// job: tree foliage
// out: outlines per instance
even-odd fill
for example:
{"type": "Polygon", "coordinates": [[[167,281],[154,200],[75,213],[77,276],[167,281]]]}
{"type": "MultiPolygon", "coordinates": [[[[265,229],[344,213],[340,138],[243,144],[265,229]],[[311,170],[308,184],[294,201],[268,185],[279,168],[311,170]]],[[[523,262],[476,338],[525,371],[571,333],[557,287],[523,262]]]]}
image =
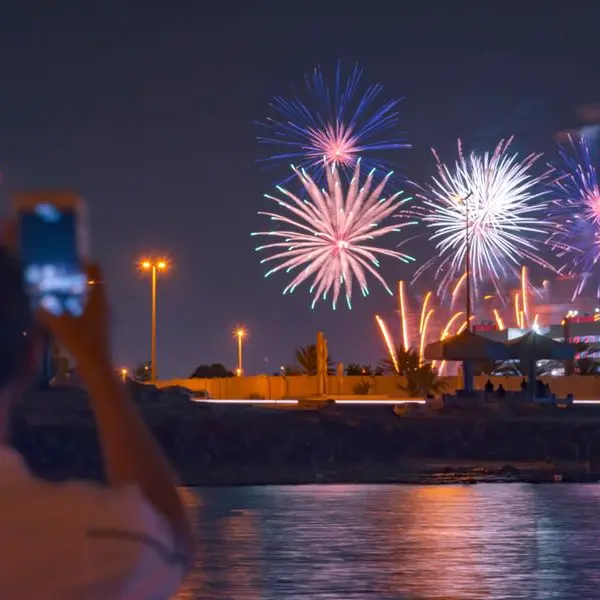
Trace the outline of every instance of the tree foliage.
{"type": "MultiPolygon", "coordinates": [[[[309,345],[297,348],[295,352],[295,358],[301,374],[310,375],[317,375],[317,348],[315,344],[309,344],[309,345]]],[[[327,357],[327,370],[330,375],[334,373],[333,362],[327,357]]]]}
{"type": "MultiPolygon", "coordinates": [[[[417,351],[413,348],[405,349],[401,347],[397,347],[394,349],[395,353],[395,358],[398,365],[398,375],[405,375],[409,372],[418,369],[419,365],[419,356],[417,351]]],[[[380,367],[384,373],[396,373],[396,370],[394,362],[391,357],[388,356],[380,362],[380,367]]]]}
{"type": "Polygon", "coordinates": [[[380,366],[383,372],[390,373],[396,373],[405,378],[406,383],[401,383],[397,386],[413,398],[424,398],[430,394],[438,394],[446,390],[447,383],[444,379],[440,378],[430,362],[421,363],[419,353],[413,348],[405,349],[402,347],[395,347],[395,359],[398,366],[397,371],[393,359],[388,356],[381,361],[380,366]]]}
{"type": "Polygon", "coordinates": [[[401,384],[397,387],[408,393],[409,397],[414,398],[423,398],[431,394],[436,395],[441,393],[447,389],[447,382],[439,377],[437,371],[432,367],[431,363],[423,363],[415,369],[405,372],[406,384],[401,384]]]}
{"type": "Polygon", "coordinates": [[[368,364],[362,365],[355,363],[349,363],[345,369],[346,375],[351,376],[377,376],[383,374],[383,369],[379,366],[375,368],[368,364]]]}
{"type": "Polygon", "coordinates": [[[152,377],[152,365],[151,361],[141,361],[137,363],[137,364],[132,373],[133,379],[137,381],[144,382],[150,382],[152,377]]]}
{"type": "Polygon", "coordinates": [[[191,375],[190,378],[204,378],[208,379],[213,378],[224,378],[233,377],[234,373],[226,368],[222,363],[213,363],[211,364],[203,364],[198,366],[191,375]]]}

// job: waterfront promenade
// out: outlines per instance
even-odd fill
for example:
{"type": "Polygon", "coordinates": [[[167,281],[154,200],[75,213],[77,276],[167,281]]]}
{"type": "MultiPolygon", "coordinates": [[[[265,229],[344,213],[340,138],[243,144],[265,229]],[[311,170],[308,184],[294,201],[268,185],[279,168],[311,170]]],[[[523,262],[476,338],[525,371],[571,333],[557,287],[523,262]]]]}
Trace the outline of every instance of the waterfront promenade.
{"type": "MultiPolygon", "coordinates": [[[[232,485],[323,482],[362,482],[367,483],[432,481],[431,475],[457,472],[461,478],[478,469],[486,471],[485,476],[506,475],[506,468],[516,480],[549,481],[558,470],[569,480],[600,480],[600,413],[595,406],[578,405],[562,409],[549,405],[505,406],[501,412],[494,407],[470,410],[447,407],[434,411],[423,405],[409,405],[405,413],[399,413],[392,404],[337,404],[318,402],[304,409],[291,410],[224,403],[193,402],[188,393],[178,388],[157,389],[152,386],[130,383],[134,399],[185,483],[189,485],[232,485]]],[[[12,432],[14,442],[37,473],[52,480],[73,477],[103,479],[94,423],[83,391],[73,387],[30,395],[15,411],[12,432]]]]}
{"type": "MultiPolygon", "coordinates": [[[[277,400],[287,398],[297,399],[313,396],[318,392],[317,376],[304,375],[283,376],[256,375],[258,376],[203,379],[199,378],[157,380],[157,387],[182,387],[195,392],[206,391],[213,399],[270,399],[277,400]]],[[[393,399],[408,399],[408,394],[402,388],[407,386],[404,378],[395,375],[373,376],[346,376],[328,375],[326,392],[338,396],[362,396],[367,400],[372,397],[387,397],[393,399]]],[[[576,400],[593,400],[600,399],[600,376],[564,376],[541,377],[542,381],[549,384],[553,393],[562,398],[572,393],[576,400]]],[[[474,377],[475,389],[482,389],[489,378],[497,389],[500,383],[508,391],[519,391],[522,377],[503,376],[499,377],[489,377],[485,375],[474,377]]],[[[460,377],[440,377],[446,384],[446,389],[450,394],[461,385],[460,377]]]]}

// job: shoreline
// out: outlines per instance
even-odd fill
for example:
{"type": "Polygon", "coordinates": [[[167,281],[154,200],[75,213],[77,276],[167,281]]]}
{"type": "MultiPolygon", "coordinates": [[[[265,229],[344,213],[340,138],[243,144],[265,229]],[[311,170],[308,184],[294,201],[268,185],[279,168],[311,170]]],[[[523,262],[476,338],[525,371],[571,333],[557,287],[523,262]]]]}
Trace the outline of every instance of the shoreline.
{"type": "Polygon", "coordinates": [[[509,464],[504,461],[498,461],[493,465],[488,461],[443,461],[411,461],[412,465],[364,465],[352,467],[334,467],[326,469],[301,468],[280,470],[257,465],[223,468],[192,474],[179,469],[183,487],[229,487],[305,485],[443,485],[490,483],[528,483],[533,484],[556,483],[555,476],[559,475],[562,483],[600,483],[600,473],[590,472],[588,463],[562,464],[542,464],[521,463],[509,464]],[[436,462],[440,464],[438,468],[432,468],[436,462]]]}
{"type": "MultiPolygon", "coordinates": [[[[539,407],[530,415],[509,411],[505,416],[471,411],[445,410],[440,413],[399,416],[389,407],[343,407],[333,410],[327,407],[319,411],[287,411],[206,405],[189,402],[187,396],[134,388],[133,397],[184,486],[190,487],[209,486],[336,484],[410,484],[431,485],[485,482],[552,482],[558,474],[564,482],[598,482],[600,478],[600,421],[585,408],[569,411],[539,407]]],[[[56,481],[73,478],[104,480],[103,463],[95,425],[84,393],[76,390],[55,391],[31,396],[15,409],[10,429],[12,441],[34,473],[43,478],[56,481]]]]}

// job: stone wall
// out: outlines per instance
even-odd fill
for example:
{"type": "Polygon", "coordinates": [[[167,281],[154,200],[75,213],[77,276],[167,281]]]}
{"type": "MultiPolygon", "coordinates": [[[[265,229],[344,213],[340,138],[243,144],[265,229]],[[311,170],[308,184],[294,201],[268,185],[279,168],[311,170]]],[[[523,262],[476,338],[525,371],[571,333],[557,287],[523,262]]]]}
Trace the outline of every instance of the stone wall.
{"type": "MultiPolygon", "coordinates": [[[[308,397],[317,393],[317,376],[275,376],[259,375],[255,376],[217,379],[176,379],[157,381],[157,387],[179,386],[195,391],[206,390],[214,399],[239,399],[256,398],[275,399],[308,397]]],[[[358,376],[328,376],[328,393],[335,395],[365,395],[365,400],[370,396],[386,396],[402,399],[408,398],[407,394],[398,387],[404,383],[403,378],[395,376],[363,377],[358,376]]],[[[563,376],[542,378],[558,396],[563,397],[569,393],[573,393],[576,400],[600,399],[600,377],[592,376],[563,376]]],[[[520,390],[521,377],[491,377],[492,381],[496,387],[501,383],[508,390],[520,390]]],[[[445,377],[448,392],[452,392],[461,385],[458,377],[445,377]]],[[[475,387],[481,390],[489,378],[485,376],[475,377],[475,387]]]]}

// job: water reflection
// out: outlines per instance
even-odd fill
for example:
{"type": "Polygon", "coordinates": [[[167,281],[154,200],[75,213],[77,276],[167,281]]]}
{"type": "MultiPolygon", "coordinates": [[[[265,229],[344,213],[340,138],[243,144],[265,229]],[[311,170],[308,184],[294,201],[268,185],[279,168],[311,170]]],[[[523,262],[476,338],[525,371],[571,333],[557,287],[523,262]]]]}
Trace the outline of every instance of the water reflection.
{"type": "Polygon", "coordinates": [[[184,492],[184,498],[197,527],[199,552],[196,566],[177,599],[239,600],[320,598],[333,600],[376,599],[442,599],[447,600],[488,599],[574,599],[595,597],[600,583],[600,526],[596,517],[600,501],[600,485],[526,485],[517,484],[460,486],[313,486],[209,489],[184,492]]]}

